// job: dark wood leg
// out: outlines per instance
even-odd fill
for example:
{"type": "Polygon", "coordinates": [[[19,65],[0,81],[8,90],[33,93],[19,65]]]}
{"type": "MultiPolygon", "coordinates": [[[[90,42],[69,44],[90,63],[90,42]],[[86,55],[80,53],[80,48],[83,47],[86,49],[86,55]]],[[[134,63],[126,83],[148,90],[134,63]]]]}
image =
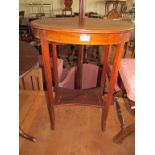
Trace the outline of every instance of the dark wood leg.
{"type": "Polygon", "coordinates": [[[71,58],[74,59],[75,57],[75,45],[69,45],[70,47],[70,51],[67,56],[67,60],[70,65],[72,65],[70,60],[71,58]]]}
{"type": "Polygon", "coordinates": [[[127,128],[121,129],[121,131],[113,138],[113,142],[116,143],[122,143],[123,140],[129,135],[133,133],[134,133],[135,129],[135,124],[132,124],[126,127],[127,128]]]}
{"type": "Polygon", "coordinates": [[[114,100],[116,107],[117,114],[120,124],[122,130],[125,128],[125,124],[123,116],[121,109],[121,108],[117,99],[117,97],[115,97],[114,100]]]}
{"type": "MultiPolygon", "coordinates": [[[[108,67],[108,61],[110,53],[111,47],[109,44],[107,47],[106,45],[105,51],[105,55],[103,61],[102,78],[101,76],[101,88],[100,95],[102,96],[104,88],[104,86],[106,79],[106,75],[108,67]]],[[[104,125],[103,122],[104,124],[103,115],[103,111],[105,107],[103,107],[102,109],[101,124],[101,128],[103,132],[104,130],[104,125]]]]}
{"type": "Polygon", "coordinates": [[[48,101],[47,105],[49,113],[49,115],[51,123],[51,129],[54,129],[55,125],[54,110],[54,99],[53,95],[54,91],[53,93],[52,82],[52,75],[51,68],[50,59],[48,42],[45,37],[45,31],[40,31],[41,45],[43,58],[44,66],[45,77],[47,89],[48,101]]]}
{"type": "Polygon", "coordinates": [[[82,79],[83,65],[83,60],[84,50],[84,46],[80,46],[79,49],[80,47],[78,57],[77,71],[76,78],[76,84],[75,82],[76,89],[81,89],[82,87],[82,79]]]}
{"type": "Polygon", "coordinates": [[[19,135],[24,138],[28,140],[33,142],[37,142],[36,138],[32,136],[31,136],[26,133],[19,127],[19,135]]]}
{"type": "Polygon", "coordinates": [[[55,91],[58,87],[58,73],[57,60],[57,54],[56,43],[52,43],[52,47],[53,51],[52,49],[53,55],[53,65],[54,75],[55,89],[55,91]]]}
{"type": "Polygon", "coordinates": [[[97,65],[100,65],[100,49],[99,51],[100,47],[101,46],[95,46],[96,50],[96,53],[97,65]]]}
{"type": "Polygon", "coordinates": [[[88,63],[88,54],[89,46],[85,45],[84,48],[84,61],[83,59],[84,63],[88,63]]]}
{"type": "Polygon", "coordinates": [[[111,47],[110,45],[109,45],[105,47],[105,55],[103,61],[103,66],[101,78],[101,85],[100,83],[101,91],[101,96],[103,94],[104,86],[106,79],[106,75],[108,67],[108,61],[110,53],[111,47]]]}
{"type": "Polygon", "coordinates": [[[128,48],[128,42],[125,43],[124,52],[124,56],[123,56],[125,59],[126,55],[128,48]]]}
{"type": "Polygon", "coordinates": [[[115,53],[113,66],[111,75],[108,88],[108,91],[105,103],[105,107],[103,107],[102,112],[101,127],[101,128],[103,132],[106,128],[106,122],[108,115],[109,109],[111,104],[113,91],[114,91],[114,88],[118,73],[119,65],[121,61],[122,56],[124,51],[124,43],[120,43],[122,44],[117,45],[115,53]]]}

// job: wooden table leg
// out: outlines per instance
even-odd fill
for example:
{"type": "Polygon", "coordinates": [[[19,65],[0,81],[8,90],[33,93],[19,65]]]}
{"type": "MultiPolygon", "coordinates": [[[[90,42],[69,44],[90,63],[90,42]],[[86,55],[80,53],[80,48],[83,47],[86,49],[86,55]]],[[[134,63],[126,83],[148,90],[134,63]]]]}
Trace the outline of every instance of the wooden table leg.
{"type": "Polygon", "coordinates": [[[80,46],[79,49],[78,59],[77,70],[76,77],[76,81],[75,85],[76,89],[81,89],[82,87],[82,78],[83,66],[83,62],[84,50],[84,46],[80,46]]]}
{"type": "Polygon", "coordinates": [[[57,54],[56,43],[52,43],[52,47],[53,59],[53,65],[54,77],[55,87],[55,91],[58,87],[58,73],[57,60],[57,54]]]}
{"type": "Polygon", "coordinates": [[[45,34],[46,36],[45,31],[40,31],[40,35],[41,45],[43,58],[44,66],[45,77],[47,89],[48,101],[47,105],[49,113],[49,115],[51,123],[51,129],[54,129],[55,128],[55,124],[54,109],[54,99],[53,95],[54,91],[53,93],[52,82],[52,75],[51,68],[50,59],[49,48],[49,44],[47,40],[46,39],[45,34]]]}
{"type": "Polygon", "coordinates": [[[109,46],[108,44],[105,48],[105,53],[103,61],[103,66],[101,78],[101,85],[100,83],[101,91],[101,95],[103,95],[104,86],[106,79],[106,75],[108,67],[108,62],[111,48],[110,44],[109,46]]]}
{"type": "Polygon", "coordinates": [[[113,90],[114,92],[114,88],[118,73],[119,67],[119,63],[120,65],[121,60],[124,50],[124,43],[119,44],[117,45],[115,53],[113,66],[111,75],[108,88],[108,92],[106,98],[105,105],[102,110],[101,128],[103,132],[106,128],[106,123],[108,115],[110,105],[111,105],[113,90]]]}

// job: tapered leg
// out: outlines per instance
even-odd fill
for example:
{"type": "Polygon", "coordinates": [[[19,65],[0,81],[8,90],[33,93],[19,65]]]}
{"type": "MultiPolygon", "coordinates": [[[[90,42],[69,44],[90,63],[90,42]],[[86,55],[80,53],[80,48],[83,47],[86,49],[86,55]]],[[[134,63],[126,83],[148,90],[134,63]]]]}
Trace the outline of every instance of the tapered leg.
{"type": "Polygon", "coordinates": [[[52,78],[51,65],[50,61],[49,46],[47,39],[46,41],[46,36],[45,31],[41,30],[43,31],[40,31],[40,35],[41,45],[43,58],[44,66],[45,77],[47,89],[48,101],[47,105],[49,113],[49,115],[51,123],[51,129],[54,129],[55,125],[54,110],[54,99],[53,95],[54,91],[53,93],[52,82],[52,78]]]}
{"type": "Polygon", "coordinates": [[[101,96],[103,94],[104,86],[106,79],[106,75],[108,67],[108,62],[111,48],[110,44],[109,46],[108,44],[105,48],[105,53],[103,61],[103,66],[101,78],[101,85],[100,83],[101,90],[100,88],[101,96]]]}
{"type": "Polygon", "coordinates": [[[75,82],[76,89],[81,89],[82,87],[82,80],[83,66],[83,60],[84,50],[84,46],[80,46],[79,49],[80,47],[78,57],[77,71],[76,78],[76,84],[75,82]]]}
{"type": "Polygon", "coordinates": [[[124,50],[124,43],[120,43],[122,44],[117,45],[115,53],[113,66],[111,75],[108,88],[108,92],[106,98],[105,105],[102,110],[101,128],[103,132],[106,128],[106,123],[108,115],[110,105],[111,105],[113,90],[114,92],[114,86],[117,78],[119,66],[124,50]]]}
{"type": "Polygon", "coordinates": [[[52,47],[53,59],[53,66],[54,74],[55,88],[55,92],[58,87],[58,73],[57,60],[57,54],[56,43],[52,43],[52,47]]]}

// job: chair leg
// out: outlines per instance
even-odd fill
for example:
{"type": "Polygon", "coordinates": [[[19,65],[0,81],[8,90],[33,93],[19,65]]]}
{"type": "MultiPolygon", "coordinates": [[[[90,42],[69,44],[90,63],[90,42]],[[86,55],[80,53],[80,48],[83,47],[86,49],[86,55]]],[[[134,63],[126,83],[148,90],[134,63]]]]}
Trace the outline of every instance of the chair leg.
{"type": "Polygon", "coordinates": [[[132,134],[135,130],[135,125],[134,123],[126,127],[125,124],[121,109],[119,103],[117,99],[117,96],[116,98],[115,96],[114,101],[116,105],[116,108],[119,121],[120,122],[121,130],[115,137],[114,135],[113,142],[116,143],[122,143],[122,142],[128,135],[132,134]]]}
{"type": "Polygon", "coordinates": [[[129,135],[133,133],[134,133],[135,129],[135,124],[134,123],[130,125],[123,129],[121,129],[121,130],[115,137],[114,135],[113,142],[116,143],[122,143],[123,140],[129,135]]]}
{"type": "Polygon", "coordinates": [[[32,136],[31,136],[26,133],[19,127],[19,135],[24,138],[28,140],[33,142],[37,142],[36,138],[32,136]]]}
{"type": "Polygon", "coordinates": [[[117,96],[116,98],[115,96],[114,101],[116,105],[116,108],[117,114],[120,124],[122,131],[125,127],[125,124],[124,119],[122,113],[121,108],[119,104],[117,96]]]}

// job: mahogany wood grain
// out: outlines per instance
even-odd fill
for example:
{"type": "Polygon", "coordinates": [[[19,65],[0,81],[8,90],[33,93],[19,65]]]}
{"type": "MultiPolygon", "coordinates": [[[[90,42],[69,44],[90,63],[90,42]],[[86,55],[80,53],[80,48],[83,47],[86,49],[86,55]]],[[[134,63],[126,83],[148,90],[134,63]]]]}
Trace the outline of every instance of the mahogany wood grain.
{"type": "Polygon", "coordinates": [[[102,130],[105,130],[106,126],[106,122],[108,115],[110,105],[112,101],[112,95],[114,90],[114,86],[117,78],[119,67],[120,62],[123,54],[124,48],[124,42],[120,43],[122,44],[117,45],[114,58],[114,62],[111,75],[108,88],[108,91],[106,99],[105,106],[102,111],[102,117],[101,126],[102,130]]]}
{"type": "MultiPolygon", "coordinates": [[[[133,31],[133,25],[130,21],[116,20],[110,20],[99,19],[89,18],[85,18],[85,23],[82,28],[81,26],[80,28],[79,23],[78,17],[73,17],[75,18],[60,18],[62,19],[56,18],[51,18],[39,20],[35,20],[30,23],[32,27],[31,26],[32,30],[36,29],[34,33],[38,32],[38,30],[43,29],[47,31],[48,30],[52,31],[52,33],[54,32],[58,32],[58,33],[62,32],[67,33],[67,32],[72,33],[74,32],[78,34],[78,33],[83,34],[81,33],[86,33],[102,34],[115,34],[129,32],[133,31]]],[[[62,40],[65,40],[65,36],[64,39],[62,40]]],[[[81,41],[80,43],[82,43],[81,41]]]]}
{"type": "MultiPolygon", "coordinates": [[[[87,93],[82,97],[81,91],[78,100],[76,97],[77,94],[72,90],[67,93],[63,90],[58,88],[55,93],[56,93],[56,99],[54,102],[53,98],[52,79],[50,67],[50,62],[48,45],[48,41],[51,41],[57,43],[75,44],[84,45],[103,45],[110,46],[114,44],[117,45],[114,60],[114,65],[108,89],[107,98],[106,96],[105,106],[102,106],[102,121],[101,119],[102,130],[106,129],[106,122],[109,110],[109,106],[111,102],[112,98],[112,94],[114,89],[114,85],[117,77],[118,69],[120,62],[124,49],[124,43],[129,40],[131,31],[133,31],[134,27],[132,23],[125,21],[108,20],[88,18],[84,18],[84,22],[81,24],[78,18],[74,17],[76,18],[69,19],[71,18],[60,18],[62,19],[57,18],[47,19],[32,21],[31,25],[33,34],[37,37],[41,39],[41,44],[43,53],[46,79],[46,83],[48,87],[49,102],[51,106],[52,111],[50,115],[52,120],[51,123],[54,123],[54,104],[56,104],[59,97],[66,101],[75,101],[74,98],[81,102],[86,98],[92,98],[92,93],[89,93],[89,90],[86,90],[87,93]],[[67,100],[64,99],[67,97],[67,100]]],[[[104,69],[106,70],[108,56],[109,52],[107,47],[106,57],[104,61],[104,69]]],[[[102,78],[102,87],[105,80],[105,75],[106,71],[103,71],[102,78]]],[[[92,100],[92,104],[96,105],[101,101],[99,100],[92,100]]],[[[100,92],[99,98],[102,98],[102,94],[100,92]]],[[[80,60],[79,66],[81,66],[82,60],[80,60]]],[[[82,53],[81,51],[80,59],[82,59],[82,53]]],[[[93,95],[97,97],[96,94],[93,95]]],[[[79,67],[81,70],[82,71],[81,67],[79,67]]]]}
{"type": "Polygon", "coordinates": [[[102,96],[100,94],[100,89],[99,87],[95,88],[87,89],[76,89],[72,90],[74,89],[61,88],[59,87],[56,94],[55,105],[66,104],[64,105],[68,104],[72,105],[71,104],[79,105],[78,104],[82,105],[86,105],[98,107],[102,107],[104,105],[103,103],[102,96]]]}
{"type": "Polygon", "coordinates": [[[77,71],[79,72],[76,72],[76,81],[75,85],[76,87],[74,88],[79,89],[83,88],[82,87],[82,80],[83,66],[84,51],[84,46],[80,46],[79,49],[78,58],[77,71]]]}
{"type": "Polygon", "coordinates": [[[48,41],[44,38],[46,38],[46,33],[43,29],[40,33],[41,46],[42,50],[43,59],[44,65],[45,78],[47,86],[48,99],[49,101],[47,105],[49,113],[49,115],[51,123],[51,129],[54,129],[55,125],[54,112],[54,104],[53,106],[54,102],[53,92],[52,83],[52,75],[51,68],[50,59],[48,41]]]}
{"type": "Polygon", "coordinates": [[[52,56],[53,60],[53,64],[54,76],[55,85],[55,89],[57,89],[58,85],[58,73],[57,60],[57,54],[56,43],[53,42],[52,45],[52,50],[53,58],[52,56]]]}
{"type": "Polygon", "coordinates": [[[100,83],[101,89],[101,94],[103,94],[104,86],[106,78],[106,75],[108,67],[108,62],[111,48],[111,46],[107,45],[105,49],[105,55],[103,61],[103,66],[101,78],[101,85],[100,83]]]}

